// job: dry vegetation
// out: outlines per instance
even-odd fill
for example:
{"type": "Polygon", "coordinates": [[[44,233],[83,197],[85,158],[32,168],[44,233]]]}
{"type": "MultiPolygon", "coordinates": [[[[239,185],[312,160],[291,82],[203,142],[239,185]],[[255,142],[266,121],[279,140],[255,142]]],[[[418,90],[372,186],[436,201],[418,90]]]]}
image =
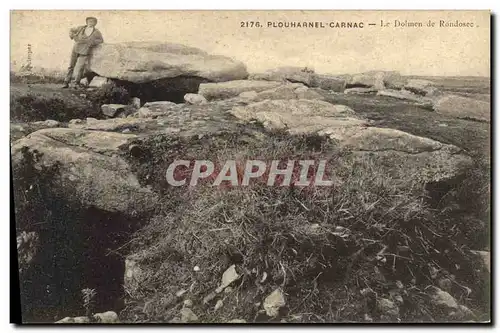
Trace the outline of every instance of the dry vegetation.
{"type": "Polygon", "coordinates": [[[215,161],[233,157],[243,161],[247,158],[278,159],[329,159],[327,174],[333,175],[335,186],[326,188],[269,187],[259,182],[245,188],[200,186],[188,189],[165,188],[165,183],[158,184],[154,170],[166,170],[164,159],[142,171],[143,180],[163,187],[164,199],[160,213],[135,235],[131,245],[132,258],[142,269],[141,282],[127,291],[128,304],[123,314],[128,320],[150,322],[171,320],[179,311],[182,299],[177,299],[174,294],[181,289],[190,290],[185,297],[194,301],[193,309],[202,322],[225,322],[234,318],[243,318],[248,321],[268,321],[272,319],[258,313],[258,304],[276,287],[281,287],[287,295],[287,306],[279,320],[313,322],[361,321],[370,320],[435,321],[451,320],[446,314],[430,306],[427,288],[449,278],[451,282],[450,293],[461,303],[471,308],[479,315],[487,313],[489,282],[476,257],[469,252],[470,247],[486,243],[488,232],[486,224],[473,215],[462,216],[458,202],[468,197],[469,207],[476,205],[476,210],[485,210],[484,201],[488,195],[487,182],[476,180],[448,188],[445,197],[446,204],[433,205],[425,186],[415,182],[409,170],[401,170],[398,177],[389,177],[373,165],[368,158],[357,158],[348,152],[339,151],[331,141],[317,137],[287,137],[275,132],[270,139],[255,143],[246,143],[238,137],[209,139],[183,147],[186,142],[166,143],[159,138],[153,155],[174,158],[174,150],[215,161]],[[232,292],[221,296],[225,305],[222,310],[213,311],[214,300],[204,304],[203,299],[218,286],[222,273],[233,263],[243,275],[232,292]],[[374,304],[379,297],[403,299],[399,318],[382,318],[374,304]],[[471,200],[470,193],[483,194],[471,200]],[[164,147],[176,148],[162,153],[164,147]],[[192,271],[195,266],[201,267],[199,272],[192,271]]]}

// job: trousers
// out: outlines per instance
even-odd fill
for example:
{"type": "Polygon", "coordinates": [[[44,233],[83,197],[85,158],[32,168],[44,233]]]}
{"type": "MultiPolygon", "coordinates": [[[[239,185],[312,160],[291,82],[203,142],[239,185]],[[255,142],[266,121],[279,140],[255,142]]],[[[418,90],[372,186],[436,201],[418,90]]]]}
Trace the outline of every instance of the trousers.
{"type": "Polygon", "coordinates": [[[69,65],[67,74],[64,82],[69,84],[74,74],[74,82],[79,83],[82,78],[84,71],[86,65],[88,60],[89,55],[82,55],[75,52],[71,53],[70,63],[69,65]]]}

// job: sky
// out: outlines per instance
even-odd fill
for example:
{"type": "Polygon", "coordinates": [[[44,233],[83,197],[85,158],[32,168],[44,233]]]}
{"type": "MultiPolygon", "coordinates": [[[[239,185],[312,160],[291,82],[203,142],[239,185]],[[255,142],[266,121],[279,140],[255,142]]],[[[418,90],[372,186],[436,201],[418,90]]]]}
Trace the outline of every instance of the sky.
{"type": "Polygon", "coordinates": [[[106,43],[114,43],[136,41],[151,41],[179,43],[200,48],[210,53],[229,56],[246,64],[249,72],[258,72],[282,66],[296,66],[313,68],[316,72],[336,74],[356,73],[372,70],[396,70],[406,75],[467,76],[490,76],[490,13],[485,11],[256,11],[52,11],[11,11],[11,68],[16,69],[26,62],[29,43],[32,50],[32,64],[37,67],[61,70],[67,69],[72,43],[68,36],[69,28],[84,24],[86,16],[96,16],[99,21],[97,27],[102,33],[106,43]],[[365,27],[361,29],[324,28],[267,28],[267,22],[364,22],[365,27]],[[439,27],[439,20],[470,22],[474,27],[439,27]],[[396,21],[423,22],[424,27],[393,27],[396,21]],[[261,22],[262,28],[241,27],[241,22],[261,22]],[[391,27],[380,27],[380,20],[391,23],[391,27]],[[435,22],[435,27],[426,27],[428,20],[435,22]],[[377,26],[367,26],[373,22],[377,26]]]}

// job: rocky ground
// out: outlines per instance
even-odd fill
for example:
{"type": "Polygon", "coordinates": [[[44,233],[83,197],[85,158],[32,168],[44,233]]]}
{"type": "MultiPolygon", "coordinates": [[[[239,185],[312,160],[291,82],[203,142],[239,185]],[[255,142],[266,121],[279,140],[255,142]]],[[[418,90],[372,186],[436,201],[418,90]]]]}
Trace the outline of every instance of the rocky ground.
{"type": "MultiPolygon", "coordinates": [[[[142,44],[133,52],[146,52],[155,66],[164,66],[161,78],[127,59],[120,65],[107,59],[131,46],[105,48],[92,66],[96,74],[87,90],[62,90],[50,84],[14,83],[11,92],[11,135],[22,298],[26,321],[99,322],[398,322],[489,321],[489,229],[490,140],[489,81],[485,79],[407,78],[393,72],[372,72],[344,76],[320,75],[309,69],[285,68],[249,75],[240,63],[213,57],[209,71],[205,61],[191,60],[173,70],[157,55],[166,49],[142,44]],[[171,187],[164,178],[168,166],[174,159],[206,159],[222,165],[227,158],[237,160],[239,170],[246,159],[325,159],[334,183],[333,187],[270,187],[258,182],[248,187],[210,186],[211,177],[196,187],[171,187]],[[142,83],[160,90],[169,81],[169,96],[183,95],[184,103],[145,98],[142,83]],[[96,290],[91,312],[81,299],[81,291],[87,287],[96,290]],[[178,86],[170,79],[179,73],[196,78],[178,86]],[[117,66],[131,67],[120,79],[107,79],[120,70],[117,66]]],[[[174,48],[167,61],[179,63],[178,57],[210,57],[193,49],[174,48]]]]}

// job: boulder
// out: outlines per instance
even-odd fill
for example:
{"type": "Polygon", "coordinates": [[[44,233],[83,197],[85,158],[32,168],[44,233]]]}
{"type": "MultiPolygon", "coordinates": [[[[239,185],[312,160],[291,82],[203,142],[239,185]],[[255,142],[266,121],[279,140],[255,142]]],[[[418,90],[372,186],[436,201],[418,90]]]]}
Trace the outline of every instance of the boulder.
{"type": "Polygon", "coordinates": [[[141,119],[130,117],[125,118],[114,118],[108,119],[98,120],[94,118],[88,118],[84,122],[69,124],[68,127],[74,129],[81,129],[99,131],[122,131],[126,129],[144,129],[148,127],[148,125],[156,124],[156,121],[148,119],[141,119]]]}
{"type": "Polygon", "coordinates": [[[435,92],[434,88],[433,87],[434,83],[428,80],[418,79],[411,79],[404,85],[404,89],[405,89],[416,94],[422,95],[424,96],[431,93],[435,92]]]}
{"type": "Polygon", "coordinates": [[[185,307],[183,308],[182,308],[180,312],[181,318],[180,318],[182,323],[189,323],[196,322],[199,320],[198,317],[190,308],[185,307]]]}
{"type": "Polygon", "coordinates": [[[292,82],[296,82],[305,84],[307,86],[312,86],[315,79],[314,71],[303,67],[294,67],[288,66],[268,70],[262,73],[257,73],[249,75],[249,79],[254,80],[278,81],[282,81],[286,80],[292,82]]]}
{"type": "Polygon", "coordinates": [[[249,92],[245,94],[239,96],[242,100],[247,101],[255,102],[267,100],[284,100],[299,99],[320,100],[324,100],[324,98],[321,94],[314,90],[307,87],[300,83],[286,83],[274,88],[262,91],[258,93],[249,92]]]}
{"type": "Polygon", "coordinates": [[[119,323],[119,319],[117,314],[113,311],[109,311],[102,313],[98,313],[93,316],[95,321],[98,323],[103,324],[112,324],[119,323]]]}
{"type": "Polygon", "coordinates": [[[350,80],[347,84],[347,87],[369,87],[373,88],[377,90],[381,90],[385,88],[395,89],[399,89],[403,87],[405,80],[398,72],[392,71],[370,71],[353,75],[350,80]]]}
{"type": "Polygon", "coordinates": [[[377,95],[390,97],[398,99],[412,101],[416,102],[421,103],[427,102],[430,103],[430,100],[428,100],[423,97],[406,90],[401,90],[386,89],[382,90],[378,90],[377,95]]]}
{"type": "Polygon", "coordinates": [[[395,177],[411,173],[414,179],[424,182],[448,180],[462,174],[466,168],[472,166],[472,159],[468,156],[461,154],[461,150],[456,146],[444,144],[434,140],[413,135],[399,130],[387,128],[368,127],[369,123],[360,117],[349,107],[341,105],[335,105],[319,100],[292,100],[267,100],[233,108],[230,113],[245,122],[256,120],[262,123],[265,128],[286,130],[289,134],[315,134],[323,136],[327,136],[336,141],[339,147],[354,152],[358,159],[368,157],[382,169],[395,177]]]}
{"type": "Polygon", "coordinates": [[[121,104],[105,104],[101,105],[101,110],[104,115],[110,117],[124,117],[133,112],[133,108],[127,105],[121,104]]]}
{"type": "Polygon", "coordinates": [[[44,121],[36,121],[29,124],[33,126],[33,127],[37,129],[50,128],[62,127],[62,125],[59,121],[48,119],[44,121]]]}
{"type": "Polygon", "coordinates": [[[490,103],[471,98],[454,95],[446,95],[436,100],[434,104],[434,109],[437,113],[457,118],[467,119],[471,119],[489,122],[490,121],[491,113],[490,103]]]}
{"type": "Polygon", "coordinates": [[[454,297],[447,292],[444,291],[436,287],[432,287],[430,293],[431,299],[431,303],[435,306],[441,309],[448,310],[454,310],[458,309],[458,304],[454,297]]]}
{"type": "Polygon", "coordinates": [[[263,304],[264,309],[269,317],[275,317],[279,315],[279,313],[280,309],[286,305],[285,299],[282,291],[279,288],[274,290],[271,294],[266,297],[263,304]]]}
{"type": "Polygon", "coordinates": [[[344,127],[365,125],[366,121],[353,117],[354,111],[346,106],[338,105],[333,105],[327,102],[315,100],[299,100],[295,99],[283,100],[266,100],[250,104],[247,106],[236,106],[229,112],[238,118],[247,121],[254,119],[262,122],[265,127],[269,129],[287,129],[291,134],[308,133],[315,133],[330,127],[344,127]]]}
{"type": "Polygon", "coordinates": [[[199,94],[195,94],[189,93],[183,96],[186,103],[193,105],[197,105],[206,104],[207,102],[206,98],[203,96],[199,94]]]}
{"type": "Polygon", "coordinates": [[[314,90],[304,86],[296,89],[294,91],[297,97],[297,99],[319,100],[323,100],[324,98],[321,94],[314,90]]]}
{"type": "Polygon", "coordinates": [[[283,83],[274,81],[264,81],[242,80],[231,81],[218,83],[204,83],[200,84],[198,93],[204,97],[208,100],[226,99],[237,96],[243,92],[250,91],[260,92],[266,90],[280,86],[283,83]]]}
{"type": "Polygon", "coordinates": [[[167,78],[172,78],[182,76],[197,77],[216,82],[245,79],[248,75],[245,65],[228,57],[209,54],[199,49],[178,44],[170,43],[140,42],[129,42],[114,44],[102,44],[95,48],[89,63],[90,70],[104,77],[129,81],[135,83],[142,83],[167,78]]]}
{"type": "Polygon", "coordinates": [[[99,88],[108,83],[110,83],[109,82],[108,78],[103,77],[99,76],[95,76],[91,81],[88,86],[88,87],[93,88],[99,88]]]}
{"type": "Polygon", "coordinates": [[[349,88],[344,90],[344,94],[372,94],[377,92],[378,91],[376,88],[368,87],[370,88],[359,87],[355,87],[353,88],[349,88]]]}
{"type": "Polygon", "coordinates": [[[298,88],[303,87],[307,88],[303,84],[299,83],[287,83],[289,84],[284,84],[274,88],[263,91],[258,93],[257,96],[251,100],[255,102],[267,100],[286,100],[297,99],[297,95],[295,91],[298,88]]]}
{"type": "Polygon", "coordinates": [[[135,139],[136,135],[68,128],[55,128],[39,130],[17,141],[11,148],[11,152],[13,168],[18,168],[27,163],[30,153],[37,156],[34,167],[38,170],[42,170],[42,166],[46,168],[54,168],[56,171],[51,182],[45,186],[50,186],[49,191],[71,200],[76,200],[81,207],[92,207],[110,212],[119,212],[129,216],[151,211],[158,199],[157,195],[148,188],[141,186],[129,163],[120,154],[122,147],[126,147],[131,140],[135,139]]]}
{"type": "Polygon", "coordinates": [[[346,85],[346,79],[342,77],[330,75],[319,74],[315,74],[312,86],[325,90],[337,92],[344,92],[346,85]]]}

